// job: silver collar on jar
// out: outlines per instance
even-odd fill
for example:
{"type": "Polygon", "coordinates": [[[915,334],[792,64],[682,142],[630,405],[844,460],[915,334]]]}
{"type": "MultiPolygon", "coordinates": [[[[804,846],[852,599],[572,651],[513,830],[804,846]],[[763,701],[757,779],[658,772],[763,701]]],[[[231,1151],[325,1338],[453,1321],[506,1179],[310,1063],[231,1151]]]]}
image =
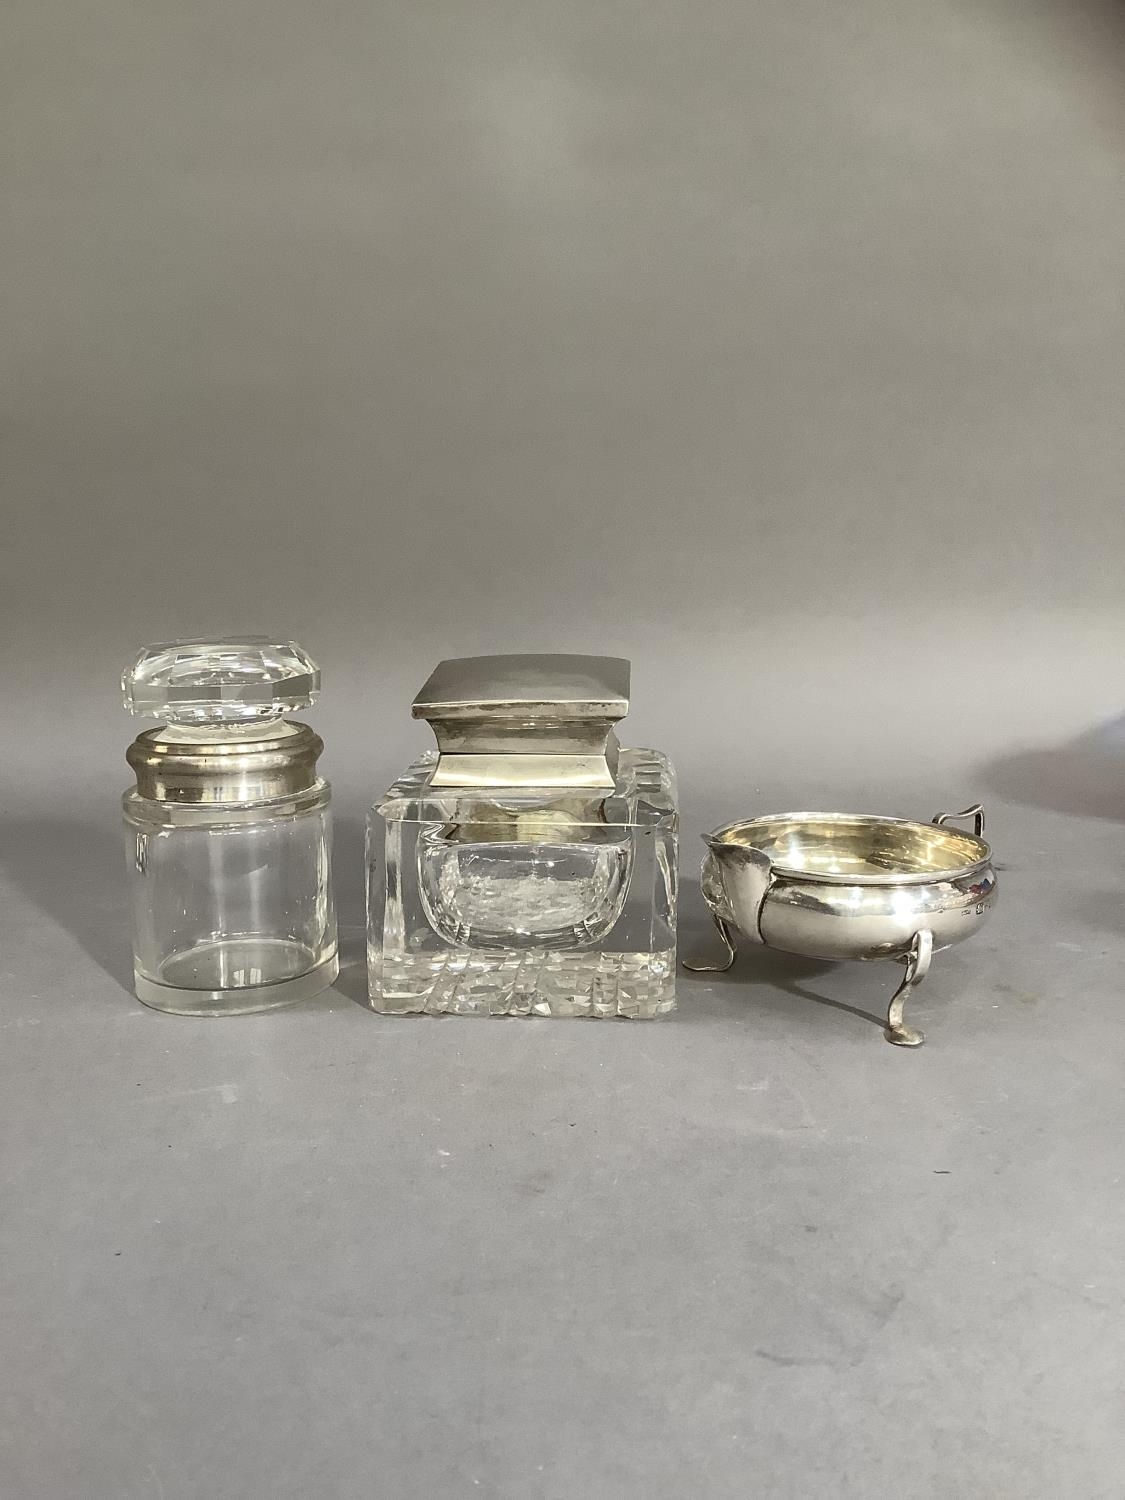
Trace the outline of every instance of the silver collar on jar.
{"type": "Polygon", "coordinates": [[[324,748],[322,738],[307,725],[297,721],[273,720],[246,726],[203,726],[169,725],[143,732],[131,745],[125,755],[135,774],[138,795],[151,800],[193,804],[239,804],[264,802],[295,794],[317,785],[317,761],[324,748]]]}

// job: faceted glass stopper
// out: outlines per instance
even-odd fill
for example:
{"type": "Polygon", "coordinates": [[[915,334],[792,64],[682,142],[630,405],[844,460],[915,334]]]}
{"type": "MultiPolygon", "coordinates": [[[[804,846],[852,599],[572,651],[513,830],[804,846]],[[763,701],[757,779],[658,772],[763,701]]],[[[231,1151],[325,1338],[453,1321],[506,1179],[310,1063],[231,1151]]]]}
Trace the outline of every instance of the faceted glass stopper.
{"type": "Polygon", "coordinates": [[[273,717],[311,705],[319,692],[320,674],[318,666],[299,644],[258,635],[239,638],[173,642],[147,646],[121,677],[125,707],[136,716],[152,716],[173,723],[245,723],[273,717]]]}

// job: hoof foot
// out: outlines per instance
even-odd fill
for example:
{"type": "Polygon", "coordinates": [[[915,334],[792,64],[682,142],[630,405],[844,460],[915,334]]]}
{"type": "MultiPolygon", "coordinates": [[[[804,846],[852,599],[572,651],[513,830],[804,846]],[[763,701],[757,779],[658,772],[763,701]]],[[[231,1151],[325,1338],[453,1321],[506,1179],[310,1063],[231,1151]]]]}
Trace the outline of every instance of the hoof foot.
{"type": "Polygon", "coordinates": [[[901,1026],[895,1029],[885,1029],[884,1034],[886,1041],[896,1046],[911,1047],[918,1047],[924,1043],[925,1037],[922,1031],[906,1026],[901,1026]]]}

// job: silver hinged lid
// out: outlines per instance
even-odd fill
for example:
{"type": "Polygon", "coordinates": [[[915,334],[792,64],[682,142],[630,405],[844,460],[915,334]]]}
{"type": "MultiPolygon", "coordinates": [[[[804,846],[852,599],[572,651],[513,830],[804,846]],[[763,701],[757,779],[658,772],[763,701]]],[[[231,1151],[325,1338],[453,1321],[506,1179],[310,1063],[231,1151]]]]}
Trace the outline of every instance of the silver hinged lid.
{"type": "Polygon", "coordinates": [[[431,784],[438,787],[489,787],[520,786],[610,789],[615,785],[618,746],[612,728],[629,710],[629,662],[623,658],[562,654],[518,654],[449,659],[439,663],[413,702],[413,717],[426,719],[433,729],[440,753],[431,784]]]}

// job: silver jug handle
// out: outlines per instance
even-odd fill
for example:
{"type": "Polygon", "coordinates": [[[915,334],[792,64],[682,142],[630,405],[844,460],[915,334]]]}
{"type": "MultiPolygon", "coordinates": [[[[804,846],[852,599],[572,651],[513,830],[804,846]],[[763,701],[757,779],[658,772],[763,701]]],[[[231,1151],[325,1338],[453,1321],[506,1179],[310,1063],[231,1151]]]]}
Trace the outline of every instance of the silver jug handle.
{"type": "Polygon", "coordinates": [[[932,820],[934,825],[943,826],[952,820],[966,818],[972,816],[974,821],[973,830],[976,837],[982,837],[985,827],[985,814],[981,803],[976,803],[961,811],[955,813],[951,812],[936,814],[932,820]]]}

